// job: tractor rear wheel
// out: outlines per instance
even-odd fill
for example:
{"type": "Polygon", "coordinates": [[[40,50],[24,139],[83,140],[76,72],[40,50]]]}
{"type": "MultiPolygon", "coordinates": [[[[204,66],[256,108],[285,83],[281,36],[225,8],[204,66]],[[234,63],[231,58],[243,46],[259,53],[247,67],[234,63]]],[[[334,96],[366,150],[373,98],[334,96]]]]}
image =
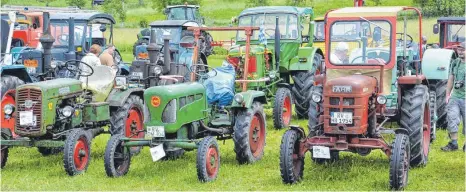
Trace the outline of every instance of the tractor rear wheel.
{"type": "Polygon", "coordinates": [[[292,89],[294,100],[296,114],[299,119],[306,118],[308,113],[309,105],[309,101],[311,98],[311,88],[314,84],[313,77],[314,79],[315,72],[314,72],[317,65],[321,63],[322,56],[319,54],[315,54],[313,60],[313,70],[309,71],[303,71],[297,72],[292,76],[294,83],[292,89]]]}
{"type": "Polygon", "coordinates": [[[199,181],[204,182],[209,182],[215,180],[218,174],[220,165],[220,156],[219,147],[215,138],[211,136],[207,136],[200,142],[197,154],[196,163],[197,173],[199,181]]]}
{"type": "Polygon", "coordinates": [[[390,168],[389,173],[390,181],[390,188],[396,190],[400,190],[404,188],[407,184],[408,180],[409,165],[410,157],[410,148],[409,137],[404,134],[396,134],[395,139],[392,145],[392,149],[390,159],[390,168]]]}
{"type": "MultiPolygon", "coordinates": [[[[319,118],[323,111],[322,102],[318,103],[314,102],[311,98],[311,100],[309,100],[308,122],[308,126],[310,137],[317,136],[321,134],[323,134],[323,130],[321,130],[320,126],[316,127],[319,123],[319,118]]],[[[323,90],[322,86],[313,86],[311,89],[311,94],[314,93],[322,95],[323,91],[323,90]]]]}
{"type": "Polygon", "coordinates": [[[430,125],[431,129],[430,136],[430,142],[433,142],[436,138],[436,134],[437,124],[435,118],[437,115],[437,107],[436,96],[436,92],[434,91],[430,91],[429,94],[429,101],[430,119],[430,125]]]}
{"type": "Polygon", "coordinates": [[[446,104],[447,106],[446,99],[446,92],[447,80],[441,80],[436,83],[430,87],[430,90],[436,92],[436,96],[437,114],[437,119],[436,124],[438,128],[442,129],[446,129],[447,127],[447,113],[446,104]]]}
{"type": "Polygon", "coordinates": [[[38,147],[38,151],[44,156],[52,155],[57,154],[63,151],[63,148],[59,148],[43,147],[38,147]]]}
{"type": "Polygon", "coordinates": [[[401,115],[400,124],[403,128],[407,129],[409,133],[410,149],[410,165],[412,166],[427,165],[430,141],[430,134],[431,130],[428,128],[430,119],[429,118],[430,112],[428,109],[429,105],[428,100],[429,102],[428,88],[424,85],[415,85],[414,87],[410,88],[404,90],[404,94],[402,98],[401,109],[401,115]]]}
{"type": "MultiPolygon", "coordinates": [[[[143,126],[144,116],[143,111],[144,107],[143,100],[139,96],[135,95],[130,95],[126,100],[123,106],[113,113],[110,120],[111,124],[111,128],[110,131],[112,135],[120,134],[124,134],[127,138],[144,138],[143,126]]],[[[142,147],[131,147],[131,154],[138,154],[142,147]]]]}
{"type": "Polygon", "coordinates": [[[292,115],[292,96],[290,90],[287,88],[282,88],[284,87],[278,89],[276,93],[273,110],[273,117],[274,127],[277,129],[288,127],[291,121],[292,115]]]}
{"type": "MultiPolygon", "coordinates": [[[[9,153],[9,147],[7,146],[1,146],[0,162],[1,166],[0,168],[2,168],[3,169],[7,162],[9,153]]],[[[1,139],[3,140],[7,140],[12,138],[6,134],[2,131],[1,135],[1,139]]]]}
{"type": "Polygon", "coordinates": [[[263,105],[259,102],[255,101],[250,109],[239,111],[235,119],[234,132],[233,137],[234,145],[234,149],[236,156],[237,161],[241,164],[249,163],[253,163],[261,159],[264,152],[266,132],[265,114],[263,109],[263,105]]]}
{"type": "Polygon", "coordinates": [[[119,177],[127,174],[128,170],[129,171],[131,159],[131,155],[127,148],[123,146],[123,140],[122,142],[123,135],[117,134],[119,135],[113,135],[107,143],[106,150],[105,148],[104,163],[105,169],[107,176],[112,177],[119,177]]]}
{"type": "Polygon", "coordinates": [[[91,158],[90,153],[91,155],[91,138],[87,138],[89,134],[85,131],[81,129],[76,129],[78,130],[73,130],[67,134],[67,137],[65,141],[64,154],[64,167],[66,172],[71,176],[81,174],[85,172],[90,162],[91,158]]]}
{"type": "Polygon", "coordinates": [[[305,156],[300,156],[299,154],[300,148],[299,150],[301,135],[295,130],[287,130],[283,136],[280,147],[280,169],[282,181],[287,184],[291,184],[299,182],[303,177],[304,163],[305,156]]]}

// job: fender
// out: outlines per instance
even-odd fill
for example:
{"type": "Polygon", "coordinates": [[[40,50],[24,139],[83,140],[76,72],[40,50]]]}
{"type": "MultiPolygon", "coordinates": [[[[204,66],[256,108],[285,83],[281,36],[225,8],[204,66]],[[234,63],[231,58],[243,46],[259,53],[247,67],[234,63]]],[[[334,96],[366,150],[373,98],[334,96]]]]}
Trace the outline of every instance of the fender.
{"type": "Polygon", "coordinates": [[[108,102],[110,107],[118,107],[123,106],[127,98],[131,95],[137,95],[141,97],[141,100],[143,97],[144,89],[140,88],[132,88],[124,90],[118,89],[113,89],[107,98],[106,102],[108,102]]]}
{"type": "Polygon", "coordinates": [[[427,81],[425,76],[423,75],[419,75],[417,76],[413,75],[411,76],[403,76],[398,78],[398,84],[401,85],[412,85],[423,84],[427,85],[427,81]]]}
{"type": "Polygon", "coordinates": [[[6,75],[16,76],[17,77],[22,80],[26,83],[32,83],[34,80],[27,71],[26,67],[25,67],[22,65],[4,65],[0,67],[0,73],[2,77],[6,75]]]}
{"type": "Polygon", "coordinates": [[[258,101],[262,103],[263,104],[267,104],[267,100],[266,99],[265,94],[263,91],[247,90],[249,91],[238,93],[236,93],[243,96],[243,102],[241,103],[236,102],[234,99],[231,105],[232,108],[249,108],[251,107],[253,102],[256,101],[258,101]]]}
{"type": "Polygon", "coordinates": [[[301,136],[302,140],[303,139],[306,137],[304,129],[300,127],[297,125],[290,125],[290,129],[293,130],[297,131],[301,136]]]}
{"type": "Polygon", "coordinates": [[[454,51],[449,49],[428,49],[424,52],[421,64],[422,73],[425,75],[428,80],[447,80],[451,66],[450,65],[454,57],[454,51]]]}
{"type": "Polygon", "coordinates": [[[298,51],[298,54],[290,60],[289,71],[315,71],[316,69],[320,64],[317,64],[313,63],[313,59],[315,54],[319,54],[323,55],[322,51],[320,48],[314,47],[300,47],[298,51]]]}

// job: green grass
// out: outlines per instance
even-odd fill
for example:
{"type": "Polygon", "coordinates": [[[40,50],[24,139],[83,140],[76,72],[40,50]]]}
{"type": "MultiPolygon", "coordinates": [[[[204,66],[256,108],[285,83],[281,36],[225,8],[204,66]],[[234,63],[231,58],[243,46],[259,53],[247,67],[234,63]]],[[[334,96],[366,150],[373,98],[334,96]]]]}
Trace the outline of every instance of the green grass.
{"type": "MultiPolygon", "coordinates": [[[[283,191],[298,190],[388,190],[388,179],[389,159],[380,151],[374,151],[369,155],[365,157],[349,153],[341,153],[340,160],[333,164],[319,165],[312,163],[309,157],[309,153],[306,154],[304,176],[303,181],[296,185],[282,185],[279,168],[279,148],[282,136],[285,130],[275,130],[270,119],[271,111],[267,109],[267,145],[265,149],[265,154],[262,160],[252,165],[238,165],[233,150],[233,140],[227,140],[224,145],[220,141],[221,165],[217,180],[211,183],[199,183],[196,174],[196,151],[188,152],[180,159],[172,161],[166,161],[152,162],[148,148],[144,148],[140,154],[132,159],[130,171],[126,176],[119,178],[108,178],[105,173],[103,163],[104,149],[109,136],[104,134],[95,138],[92,145],[92,160],[85,174],[73,177],[67,176],[62,165],[62,154],[45,157],[41,156],[35,148],[14,148],[10,150],[9,160],[6,166],[1,172],[1,187],[2,191],[13,190],[32,190],[36,191],[45,190],[83,190],[87,191],[108,190],[242,190],[279,190],[283,191]]],[[[442,190],[465,191],[465,185],[465,157],[462,151],[446,153],[439,150],[441,146],[447,143],[446,131],[438,131],[438,140],[431,145],[431,151],[428,165],[423,168],[412,168],[409,173],[409,185],[407,190],[442,190]]],[[[305,127],[306,121],[300,121],[294,120],[293,123],[305,127]]],[[[464,139],[460,139],[461,144],[464,139]]]]}

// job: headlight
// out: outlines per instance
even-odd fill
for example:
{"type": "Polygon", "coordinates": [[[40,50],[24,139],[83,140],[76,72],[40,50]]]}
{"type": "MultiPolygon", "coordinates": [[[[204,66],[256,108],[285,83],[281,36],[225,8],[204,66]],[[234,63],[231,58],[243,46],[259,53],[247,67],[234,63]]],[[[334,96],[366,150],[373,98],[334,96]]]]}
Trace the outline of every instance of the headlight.
{"type": "Polygon", "coordinates": [[[4,113],[7,115],[11,115],[12,114],[14,110],[14,106],[10,104],[8,104],[4,106],[4,113]]]}
{"type": "Polygon", "coordinates": [[[70,117],[74,112],[74,108],[70,106],[65,106],[61,111],[62,115],[66,117],[70,117]]]}
{"type": "Polygon", "coordinates": [[[321,95],[316,94],[312,94],[312,99],[315,103],[319,103],[323,100],[322,99],[321,95]]]}
{"type": "Polygon", "coordinates": [[[386,104],[387,100],[387,98],[385,96],[381,95],[377,96],[377,100],[376,98],[378,104],[383,104],[381,105],[386,104]]]}
{"type": "Polygon", "coordinates": [[[239,94],[237,94],[234,96],[234,100],[238,103],[242,103],[244,100],[244,99],[243,95],[239,94]]]}
{"type": "Polygon", "coordinates": [[[162,68],[159,66],[155,66],[153,70],[153,71],[156,75],[160,75],[162,72],[162,68]]]}
{"type": "Polygon", "coordinates": [[[270,79],[274,79],[276,76],[276,71],[270,71],[269,74],[270,79]]]}

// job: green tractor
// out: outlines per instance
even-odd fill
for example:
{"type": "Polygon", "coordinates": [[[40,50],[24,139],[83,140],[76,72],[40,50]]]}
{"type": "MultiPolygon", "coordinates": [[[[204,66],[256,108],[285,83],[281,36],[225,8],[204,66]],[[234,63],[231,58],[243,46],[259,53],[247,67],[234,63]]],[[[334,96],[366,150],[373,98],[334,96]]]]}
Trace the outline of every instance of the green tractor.
{"type": "MultiPolygon", "coordinates": [[[[148,85],[143,81],[157,78],[157,72],[161,72],[161,66],[154,66],[150,68],[155,74],[144,79],[133,80],[132,76],[117,76],[120,67],[97,66],[93,68],[81,61],[75,60],[68,60],[67,62],[59,63],[55,67],[68,70],[71,74],[75,74],[75,78],[61,78],[17,86],[15,95],[16,101],[15,105],[2,106],[16,115],[16,122],[14,126],[14,133],[20,137],[13,138],[12,130],[2,127],[1,132],[1,168],[5,167],[10,147],[37,147],[40,153],[45,156],[58,153],[64,151],[64,163],[65,171],[71,176],[85,172],[90,161],[91,147],[91,142],[94,137],[102,133],[123,134],[131,137],[142,138],[144,134],[133,134],[143,130],[144,117],[143,112],[144,106],[142,98],[144,90],[148,85]],[[103,128],[108,126],[107,131],[103,128]]],[[[54,41],[48,30],[41,39],[45,52],[49,51],[54,41]]],[[[51,54],[45,54],[45,61],[51,62],[51,54]]],[[[138,153],[139,149],[132,147],[132,153],[138,153]]]]}
{"type": "Polygon", "coordinates": [[[263,79],[250,84],[250,89],[262,91],[266,93],[266,97],[268,101],[273,101],[273,118],[275,128],[280,128],[287,127],[290,123],[292,115],[292,104],[295,104],[295,110],[298,118],[307,118],[311,89],[314,75],[319,73],[320,69],[318,68],[323,60],[323,53],[321,49],[313,46],[313,38],[310,38],[310,34],[314,34],[314,16],[312,8],[303,8],[284,6],[271,6],[265,7],[248,8],[241,12],[238,18],[234,20],[239,27],[251,26],[264,28],[259,31],[254,31],[251,37],[251,57],[246,61],[245,43],[246,37],[243,33],[238,32],[236,38],[236,45],[229,50],[228,59],[237,69],[237,76],[243,77],[243,65],[249,61],[248,71],[250,75],[246,78],[253,79],[263,79]],[[277,28],[278,33],[275,32],[277,28]]]}
{"type": "MultiPolygon", "coordinates": [[[[196,81],[151,87],[144,91],[145,113],[144,131],[135,134],[145,133],[145,138],[132,138],[122,135],[113,135],[107,143],[104,159],[106,174],[110,177],[117,177],[125,175],[129,170],[131,159],[131,148],[145,146],[150,147],[150,151],[153,161],[164,159],[173,159],[179,157],[186,151],[197,150],[196,166],[198,179],[202,182],[208,182],[217,178],[220,165],[220,152],[216,139],[222,140],[233,139],[237,162],[241,164],[253,163],[261,159],[264,153],[266,130],[265,114],[262,106],[267,103],[264,91],[250,90],[234,93],[235,71],[231,65],[226,65],[229,70],[233,72],[226,75],[221,71],[224,67],[213,69],[206,65],[195,62],[189,68],[191,72],[191,79],[196,81]],[[219,95],[216,91],[221,90],[210,87],[209,81],[221,84],[230,91],[229,105],[222,105],[218,102],[210,102],[209,98],[213,95],[219,95]],[[222,84],[224,79],[229,79],[228,83],[222,84]],[[207,74],[205,68],[210,68],[207,74]]],[[[216,28],[190,27],[189,29],[194,31],[196,37],[194,42],[198,42],[202,31],[210,30],[231,31],[240,30],[250,34],[259,28],[250,27],[216,28]]],[[[193,61],[198,61],[199,44],[194,44],[193,61]]],[[[174,75],[165,75],[158,77],[162,79],[182,77],[174,75]]],[[[244,79],[235,80],[243,84],[251,83],[244,79]]],[[[244,44],[249,51],[249,39],[244,44]]],[[[147,49],[152,50],[155,44],[151,44],[147,49]]],[[[247,54],[245,59],[249,59],[247,54]]]]}

